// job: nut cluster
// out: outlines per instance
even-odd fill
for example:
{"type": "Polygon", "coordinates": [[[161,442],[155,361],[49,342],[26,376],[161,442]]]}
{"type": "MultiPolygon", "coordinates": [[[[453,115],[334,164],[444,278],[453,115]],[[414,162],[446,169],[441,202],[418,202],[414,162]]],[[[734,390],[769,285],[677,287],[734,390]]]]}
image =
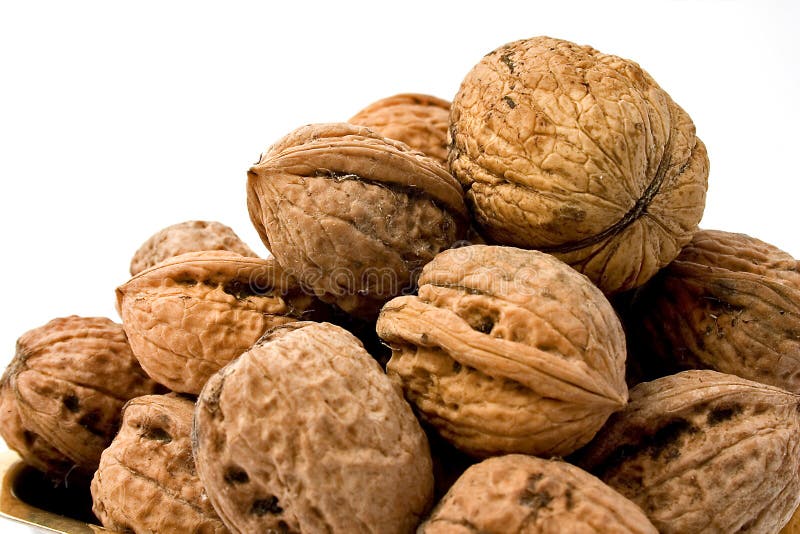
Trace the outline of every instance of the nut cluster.
{"type": "Polygon", "coordinates": [[[246,173],[247,211],[269,254],[263,260],[222,223],[192,220],[165,228],[144,242],[130,262],[131,278],[116,289],[121,325],[104,318],[59,318],[23,335],[0,383],[0,434],[25,462],[54,480],[90,491],[95,515],[104,528],[125,532],[427,533],[588,532],[654,533],[763,532],[797,529],[800,482],[800,281],[796,259],[750,236],[698,229],[705,202],[709,158],[689,116],[637,63],[558,39],[538,37],[509,43],[486,55],[464,79],[452,103],[429,95],[403,94],[376,101],[345,122],[301,126],[274,143],[246,173]]]}

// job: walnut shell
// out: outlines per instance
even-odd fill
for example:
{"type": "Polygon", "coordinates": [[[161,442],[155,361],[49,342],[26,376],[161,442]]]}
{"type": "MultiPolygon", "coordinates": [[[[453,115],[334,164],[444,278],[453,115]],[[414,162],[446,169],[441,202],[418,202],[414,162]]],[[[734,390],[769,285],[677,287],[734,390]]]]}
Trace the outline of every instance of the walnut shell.
{"type": "Polygon", "coordinates": [[[255,343],[271,327],[297,320],[313,303],[312,297],[296,294],[292,281],[273,260],[247,257],[228,251],[208,251],[189,253],[174,257],[138,274],[117,289],[117,306],[134,353],[147,373],[157,381],[175,391],[198,394],[208,378],[255,343]]]}
{"type": "Polygon", "coordinates": [[[742,234],[705,230],[697,233],[676,259],[644,287],[637,291],[632,301],[626,322],[639,361],[649,374],[662,375],[686,369],[707,368],[740,376],[800,393],[800,268],[797,261],[788,254],[766,243],[742,234]]]}
{"type": "Polygon", "coordinates": [[[507,44],[484,57],[465,78],[452,104],[451,123],[450,168],[465,188],[472,214],[487,238],[499,243],[551,252],[591,278],[607,295],[639,286],[675,257],[696,229],[704,208],[708,169],[707,154],[690,118],[637,63],[568,42],[547,37],[536,37],[507,44]]]}
{"type": "Polygon", "coordinates": [[[577,463],[641,506],[661,533],[776,532],[787,522],[800,501],[800,396],[781,389],[710,370],[683,372],[639,385],[631,390],[631,401],[624,411],[614,415],[600,433],[576,458],[577,463]]]}
{"type": "Polygon", "coordinates": [[[391,378],[402,387],[408,400],[417,407],[420,416],[460,449],[479,457],[514,452],[542,455],[566,455],[588,442],[613,412],[622,408],[628,399],[624,377],[625,339],[619,320],[605,297],[588,279],[554,257],[538,252],[505,247],[477,245],[444,251],[423,269],[418,296],[403,296],[386,303],[377,322],[378,335],[393,347],[393,355],[386,368],[391,378]]]}
{"type": "Polygon", "coordinates": [[[228,532],[214,510],[197,475],[192,455],[191,434],[194,403],[175,394],[138,397],[128,402],[124,408],[121,428],[111,445],[103,452],[100,463],[91,484],[93,510],[105,528],[120,532],[167,532],[220,533],[228,532]]]}
{"type": "Polygon", "coordinates": [[[400,141],[445,165],[447,160],[448,148],[447,136],[450,112],[450,102],[433,96],[422,94],[399,94],[373,102],[348,120],[349,123],[368,127],[384,137],[400,141]]]}
{"type": "Polygon", "coordinates": [[[563,461],[542,459],[523,455],[507,455],[486,460],[469,468],[459,479],[438,505],[428,520],[419,527],[418,534],[503,534],[511,532],[528,534],[543,533],[594,533],[601,532],[657,534],[656,529],[638,506],[590,474],[563,461]]]}
{"type": "Polygon", "coordinates": [[[460,186],[441,165],[399,142],[383,138],[365,127],[341,123],[311,125],[299,128],[275,144],[248,173],[248,210],[257,231],[280,265],[323,300],[336,304],[346,312],[373,319],[384,302],[414,286],[421,267],[441,251],[463,237],[467,229],[467,214],[460,186]]]}
{"type": "MultiPolygon", "coordinates": [[[[106,318],[70,316],[53,320],[22,335],[17,342],[17,351],[3,378],[3,406],[16,405],[26,447],[19,450],[21,456],[36,468],[55,474],[63,473],[65,457],[81,471],[90,472],[96,469],[102,453],[118,430],[121,407],[131,398],[156,392],[160,387],[146,376],[133,355],[121,325],[106,318]]],[[[19,436],[19,429],[14,422],[9,427],[6,422],[15,420],[13,416],[4,419],[3,432],[19,436]]],[[[12,437],[8,441],[9,446],[16,449],[16,440],[12,437]]]]}
{"type": "Polygon", "coordinates": [[[130,266],[130,274],[133,276],[167,259],[184,253],[215,250],[226,250],[250,257],[259,257],[235,233],[231,228],[218,222],[210,221],[195,221],[183,222],[166,227],[155,234],[142,244],[133,256],[130,266]]]}
{"type": "Polygon", "coordinates": [[[224,522],[234,532],[340,532],[411,533],[428,507],[433,491],[431,460],[425,436],[409,406],[354,336],[329,323],[292,323],[269,332],[262,341],[210,379],[198,400],[195,415],[195,455],[198,471],[211,500],[224,522]]]}

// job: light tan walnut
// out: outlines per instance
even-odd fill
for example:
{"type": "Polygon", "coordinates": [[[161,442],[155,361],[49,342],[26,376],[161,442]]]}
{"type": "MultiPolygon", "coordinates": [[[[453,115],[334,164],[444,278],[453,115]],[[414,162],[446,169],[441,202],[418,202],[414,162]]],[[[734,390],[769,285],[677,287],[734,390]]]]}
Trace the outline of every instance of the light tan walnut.
{"type": "Polygon", "coordinates": [[[638,506],[590,474],[563,461],[542,459],[523,455],[507,455],[488,459],[471,467],[459,478],[428,519],[418,530],[419,534],[504,534],[508,533],[531,534],[555,534],[560,533],[581,534],[612,533],[627,534],[654,534],[658,532],[638,506]]]}
{"type": "Polygon", "coordinates": [[[477,245],[444,251],[423,269],[418,296],[401,296],[387,303],[378,319],[377,332],[394,350],[387,367],[388,375],[403,388],[406,397],[417,409],[420,417],[461,450],[480,457],[515,452],[539,455],[566,455],[588,442],[613,412],[626,406],[627,390],[624,378],[625,340],[619,320],[605,297],[588,279],[554,257],[538,252],[506,247],[477,245]]]}
{"type": "Polygon", "coordinates": [[[608,295],[641,285],[672,260],[690,239],[703,213],[709,163],[704,145],[695,135],[695,127],[687,114],[637,63],[565,41],[544,36],[509,43],[486,55],[465,78],[452,104],[449,163],[452,171],[465,188],[467,201],[483,235],[496,243],[537,249],[554,254],[588,276],[608,295]]]}
{"type": "Polygon", "coordinates": [[[210,379],[196,403],[194,452],[199,475],[220,517],[233,532],[279,532],[283,533],[332,532],[389,534],[412,532],[429,506],[433,492],[432,464],[425,435],[407,403],[355,337],[330,323],[292,323],[271,331],[255,346],[210,379]]]}

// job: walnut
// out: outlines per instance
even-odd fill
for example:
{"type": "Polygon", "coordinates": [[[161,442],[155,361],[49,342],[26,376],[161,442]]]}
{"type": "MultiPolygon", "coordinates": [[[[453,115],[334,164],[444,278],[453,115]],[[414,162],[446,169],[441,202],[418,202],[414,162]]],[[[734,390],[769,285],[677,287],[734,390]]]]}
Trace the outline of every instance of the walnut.
{"type": "Polygon", "coordinates": [[[640,363],[650,375],[663,375],[686,369],[708,368],[769,384],[800,393],[800,271],[797,261],[788,254],[766,243],[742,234],[705,230],[697,233],[674,261],[645,286],[636,291],[628,310],[626,324],[640,363]]]}
{"type": "Polygon", "coordinates": [[[450,102],[433,96],[422,94],[400,94],[374,102],[348,120],[349,123],[368,127],[384,137],[400,141],[444,164],[447,160],[447,138],[450,110],[450,102]]]}
{"type": "Polygon", "coordinates": [[[641,510],[632,502],[590,474],[566,462],[513,454],[492,458],[470,467],[437,506],[431,516],[418,530],[419,534],[468,534],[472,533],[501,534],[512,532],[529,534],[542,533],[592,533],[603,532],[657,534],[656,529],[641,510]]]}
{"type": "Polygon", "coordinates": [[[787,522],[800,501],[800,396],[781,389],[710,370],[688,371],[640,384],[631,390],[631,401],[624,411],[614,415],[593,441],[574,460],[640,506],[661,533],[740,532],[776,532],[787,522]]]}
{"type": "Polygon", "coordinates": [[[460,449],[478,457],[514,452],[542,455],[566,455],[589,441],[613,412],[622,408],[628,399],[624,378],[625,342],[620,322],[605,297],[588,279],[554,257],[538,252],[505,247],[477,245],[444,251],[423,269],[418,296],[404,296],[391,300],[383,309],[376,325],[379,336],[392,346],[393,354],[386,368],[392,379],[402,387],[408,400],[416,406],[420,416],[460,449]]]}
{"type": "Polygon", "coordinates": [[[118,428],[121,408],[129,398],[157,392],[160,387],[147,377],[132,354],[121,325],[106,318],[70,316],[53,320],[22,335],[17,342],[16,353],[2,380],[3,416],[2,432],[9,446],[19,451],[22,457],[36,468],[59,476],[73,464],[80,471],[87,473],[96,469],[102,452],[110,443],[118,428]]]}
{"type": "Polygon", "coordinates": [[[247,257],[228,251],[207,251],[183,254],[169,259],[135,276],[117,290],[117,306],[134,353],[147,373],[157,381],[175,391],[197,394],[210,376],[250,347],[271,327],[297,320],[313,305],[312,297],[297,293],[292,281],[273,260],[247,257]]]}
{"type": "Polygon", "coordinates": [[[486,236],[497,243],[533,248],[554,254],[588,276],[608,295],[641,285],[674,258],[691,237],[703,213],[709,161],[689,116],[636,63],[562,40],[538,37],[509,43],[484,57],[468,74],[452,104],[449,159],[451,170],[464,186],[472,214],[486,236]]]}
{"type": "Polygon", "coordinates": [[[280,265],[323,300],[336,304],[346,312],[373,319],[384,302],[413,286],[422,266],[436,254],[464,236],[468,223],[460,186],[440,164],[398,142],[380,137],[367,128],[343,123],[305,126],[291,133],[274,145],[248,173],[248,206],[251,219],[261,237],[280,265]]]}
{"type": "Polygon", "coordinates": [[[218,222],[208,221],[187,221],[166,227],[149,238],[137,251],[132,258],[129,273],[133,276],[167,259],[184,253],[215,250],[226,250],[250,257],[258,257],[234,232],[231,228],[218,222]]]}
{"type": "Polygon", "coordinates": [[[199,474],[216,509],[227,526],[234,532],[340,532],[411,533],[428,507],[433,491],[431,460],[425,436],[411,410],[377,364],[350,333],[331,324],[305,322],[278,327],[247,352],[210,379],[199,397],[195,414],[195,457],[199,474]]]}
{"type": "Polygon", "coordinates": [[[128,402],[124,408],[121,429],[109,447],[103,452],[100,463],[91,484],[93,510],[105,528],[119,532],[166,532],[223,533],[227,531],[214,510],[197,475],[192,454],[191,433],[194,404],[191,400],[172,394],[139,397],[128,402]]]}

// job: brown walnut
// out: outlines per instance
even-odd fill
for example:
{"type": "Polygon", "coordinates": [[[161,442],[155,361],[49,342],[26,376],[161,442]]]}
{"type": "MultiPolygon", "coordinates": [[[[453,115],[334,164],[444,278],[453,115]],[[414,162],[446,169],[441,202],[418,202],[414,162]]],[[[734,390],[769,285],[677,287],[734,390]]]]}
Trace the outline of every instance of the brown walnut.
{"type": "Polygon", "coordinates": [[[419,527],[418,534],[503,534],[512,532],[521,534],[560,533],[592,534],[602,532],[649,534],[657,534],[655,527],[635,504],[590,474],[563,461],[542,459],[523,455],[506,455],[486,460],[469,468],[458,480],[438,505],[428,520],[419,527]]]}
{"type": "Polygon", "coordinates": [[[450,102],[433,96],[422,94],[399,94],[373,102],[348,120],[349,123],[368,127],[384,137],[400,141],[446,165],[448,150],[447,136],[450,112],[450,102]]]}
{"type": "Polygon", "coordinates": [[[440,164],[399,142],[384,138],[365,127],[342,123],[309,125],[294,131],[276,143],[248,173],[248,210],[257,231],[280,265],[323,300],[334,303],[348,313],[374,319],[381,305],[389,299],[414,286],[421,267],[438,253],[463,237],[468,227],[466,209],[459,184],[440,164]]]}
{"type": "Polygon", "coordinates": [[[676,259],[645,286],[637,290],[627,311],[623,313],[637,360],[649,376],[660,376],[687,369],[710,368],[800,393],[800,269],[796,260],[776,247],[742,234],[705,230],[697,233],[676,259]]]}
{"type": "Polygon", "coordinates": [[[588,279],[554,257],[538,252],[506,247],[477,245],[444,251],[423,269],[418,296],[404,296],[391,300],[383,309],[377,323],[377,332],[394,350],[386,371],[403,389],[408,400],[417,407],[419,415],[455,446],[477,457],[516,452],[539,455],[566,455],[588,442],[613,412],[624,407],[628,397],[624,378],[625,338],[619,321],[605,297],[588,279]]]}
{"type": "Polygon", "coordinates": [[[221,534],[227,531],[214,510],[197,475],[192,455],[191,434],[194,403],[186,398],[171,394],[139,397],[128,402],[124,408],[121,429],[109,447],[103,452],[100,463],[91,484],[93,510],[105,528],[119,532],[190,532],[200,534],[221,534]]]}
{"type": "Polygon", "coordinates": [[[258,257],[234,232],[231,228],[218,222],[210,221],[187,221],[166,227],[149,238],[137,251],[132,258],[129,273],[133,276],[167,259],[184,253],[215,250],[226,250],[250,257],[258,257]]]}
{"type": "Polygon", "coordinates": [[[74,465],[81,472],[87,473],[96,469],[102,452],[108,445],[118,430],[121,407],[131,398],[156,392],[160,387],[146,376],[133,355],[121,325],[106,318],[70,316],[53,320],[22,335],[18,340],[16,353],[2,380],[3,411],[8,416],[3,418],[3,431],[9,446],[18,450],[23,458],[37,468],[56,475],[63,474],[67,465],[74,465]],[[19,448],[20,428],[23,447],[19,448]]]}
{"type": "Polygon", "coordinates": [[[407,403],[355,337],[332,324],[304,322],[277,327],[252,348],[211,378],[197,401],[194,451],[198,472],[219,515],[232,532],[283,532],[411,533],[429,506],[433,491],[431,460],[425,435],[407,403]]]}
{"type": "Polygon", "coordinates": [[[250,347],[271,327],[297,320],[313,306],[313,297],[300,294],[291,278],[271,259],[245,257],[231,251],[207,251],[183,254],[167,260],[138,274],[117,289],[117,306],[134,353],[147,373],[157,381],[175,391],[197,394],[210,376],[250,347]]]}
{"type": "Polygon", "coordinates": [[[452,104],[449,163],[452,171],[465,188],[467,201],[483,235],[497,243],[536,249],[552,253],[592,279],[607,295],[641,285],[677,255],[696,229],[704,208],[708,169],[707,154],[690,118],[637,63],[562,40],[537,37],[507,44],[484,57],[465,78],[452,104]]]}
{"type": "Polygon", "coordinates": [[[577,463],[639,505],[662,534],[682,533],[776,532],[787,522],[800,501],[800,396],[781,389],[710,370],[693,370],[639,384],[631,390],[631,401],[625,410],[614,415],[593,441],[576,456],[577,463]]]}

